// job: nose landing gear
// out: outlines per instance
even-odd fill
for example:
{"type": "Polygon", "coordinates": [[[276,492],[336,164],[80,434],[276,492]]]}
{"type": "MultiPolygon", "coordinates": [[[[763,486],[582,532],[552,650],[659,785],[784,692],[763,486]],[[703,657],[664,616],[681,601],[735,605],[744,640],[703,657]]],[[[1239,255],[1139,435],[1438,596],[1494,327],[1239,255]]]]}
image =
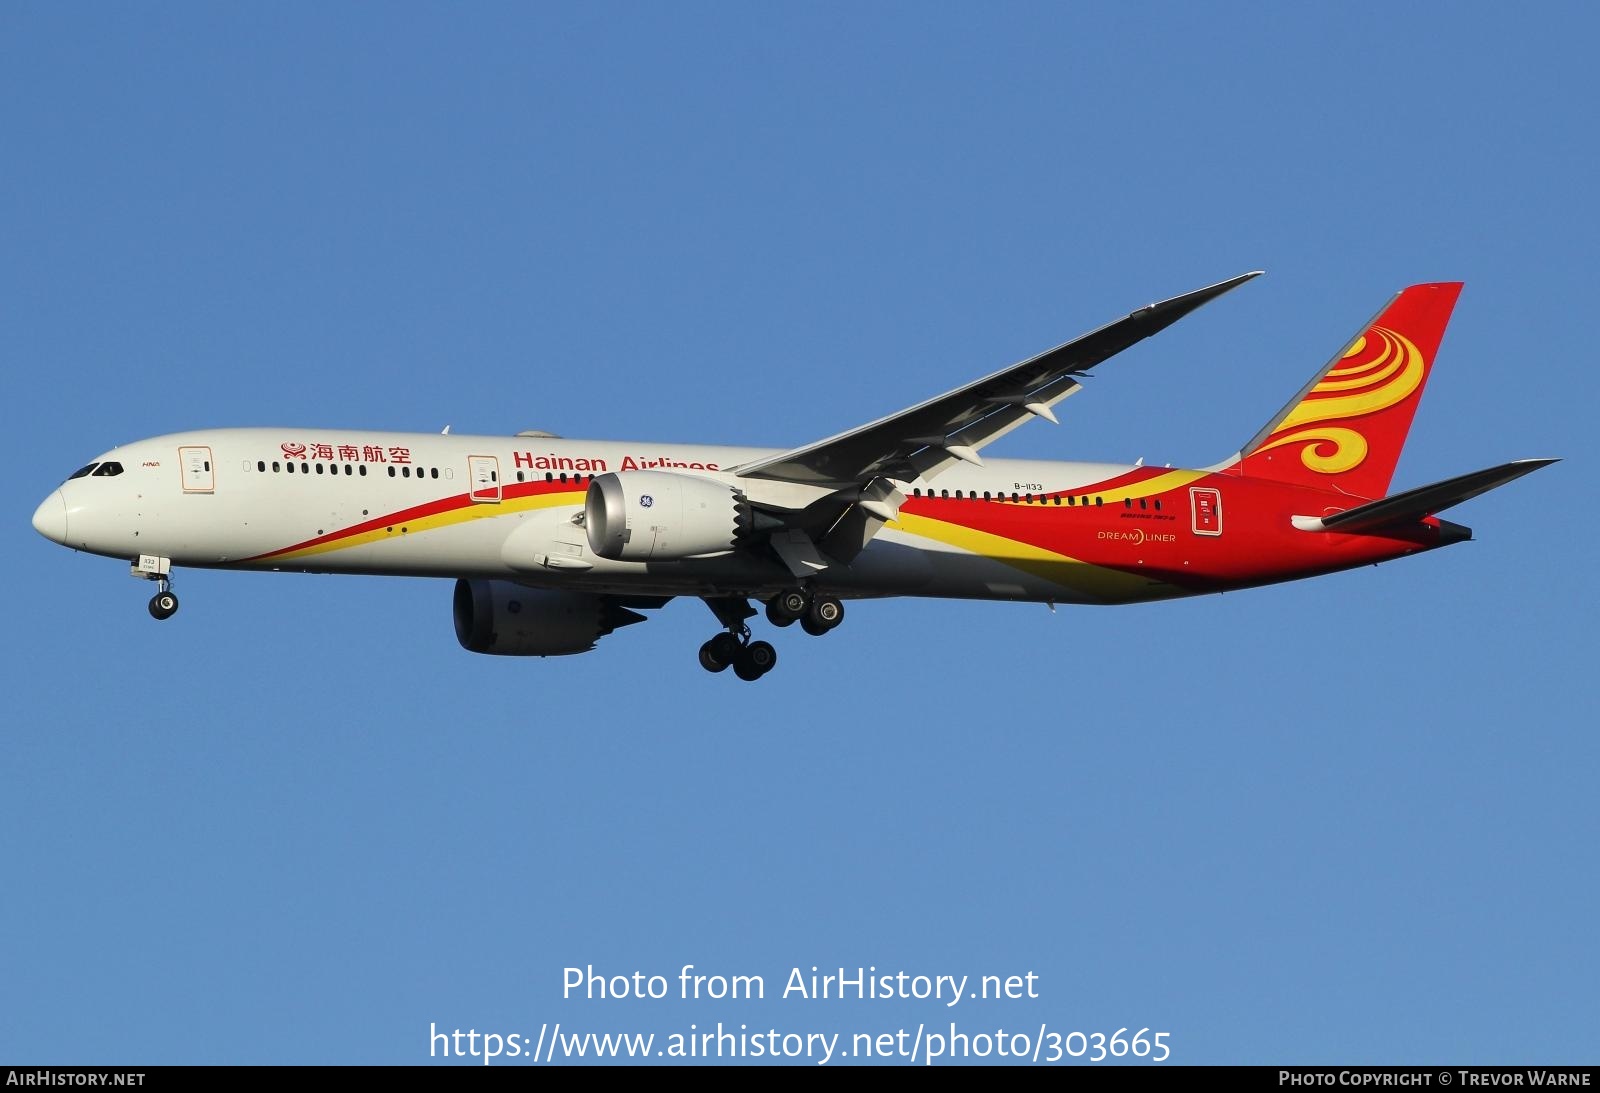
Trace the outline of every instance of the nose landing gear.
{"type": "Polygon", "coordinates": [[[171,590],[170,573],[171,565],[170,558],[141,555],[132,562],[131,575],[138,578],[157,581],[158,591],[148,602],[149,615],[158,620],[165,620],[178,612],[179,600],[171,590]]]}
{"type": "Polygon", "coordinates": [[[179,605],[179,600],[170,590],[166,582],[162,581],[163,588],[150,599],[148,609],[152,617],[158,620],[165,620],[177,612],[179,605]]]}

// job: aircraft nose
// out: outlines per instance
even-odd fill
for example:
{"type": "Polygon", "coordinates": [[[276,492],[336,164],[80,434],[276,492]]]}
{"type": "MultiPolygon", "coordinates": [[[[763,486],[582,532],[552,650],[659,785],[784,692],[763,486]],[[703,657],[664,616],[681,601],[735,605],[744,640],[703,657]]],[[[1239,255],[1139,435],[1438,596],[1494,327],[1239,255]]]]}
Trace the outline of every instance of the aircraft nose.
{"type": "Polygon", "coordinates": [[[56,490],[39,505],[33,516],[32,523],[35,530],[48,539],[59,544],[65,544],[67,539],[67,511],[64,499],[60,490],[56,490]]]}

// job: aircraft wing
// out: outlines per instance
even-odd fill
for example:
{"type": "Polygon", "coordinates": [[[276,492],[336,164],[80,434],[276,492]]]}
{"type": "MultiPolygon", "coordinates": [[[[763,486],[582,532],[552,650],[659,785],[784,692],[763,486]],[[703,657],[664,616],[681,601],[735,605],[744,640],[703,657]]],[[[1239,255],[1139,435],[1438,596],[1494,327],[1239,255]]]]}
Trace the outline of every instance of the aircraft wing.
{"type": "Polygon", "coordinates": [[[1080,388],[1079,377],[1089,369],[1168,326],[1208,302],[1260,274],[1258,270],[1145,307],[1081,337],[917,405],[849,431],[729,470],[743,476],[841,488],[859,487],[878,476],[898,479],[931,478],[961,460],[981,466],[980,449],[1034,417],[1057,421],[1051,407],[1080,388]]]}

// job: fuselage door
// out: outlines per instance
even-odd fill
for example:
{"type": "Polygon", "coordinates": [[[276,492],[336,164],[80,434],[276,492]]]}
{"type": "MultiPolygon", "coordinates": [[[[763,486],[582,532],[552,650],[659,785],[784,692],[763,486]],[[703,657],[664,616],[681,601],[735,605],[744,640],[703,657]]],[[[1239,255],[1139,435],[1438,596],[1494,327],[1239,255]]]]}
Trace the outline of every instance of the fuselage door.
{"type": "Polygon", "coordinates": [[[179,446],[179,460],[182,477],[182,488],[185,493],[213,493],[215,484],[212,452],[210,446],[179,446]]]}
{"type": "Polygon", "coordinates": [[[1222,535],[1222,509],[1220,491],[1214,488],[1191,488],[1192,529],[1195,535],[1218,536],[1222,535]]]}
{"type": "Polygon", "coordinates": [[[473,455],[468,457],[469,465],[469,480],[471,484],[470,498],[473,502],[486,503],[499,503],[501,499],[501,484],[498,477],[498,457],[473,455]]]}

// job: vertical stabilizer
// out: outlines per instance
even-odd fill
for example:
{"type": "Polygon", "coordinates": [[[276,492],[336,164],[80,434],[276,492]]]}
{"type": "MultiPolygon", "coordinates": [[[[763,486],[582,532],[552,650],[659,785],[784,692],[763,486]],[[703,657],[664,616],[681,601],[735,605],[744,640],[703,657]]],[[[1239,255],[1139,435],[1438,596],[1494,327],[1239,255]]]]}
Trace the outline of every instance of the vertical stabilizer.
{"type": "Polygon", "coordinates": [[[1459,282],[1414,285],[1402,291],[1258,434],[1226,470],[1233,473],[1341,491],[1367,498],[1382,498],[1387,491],[1446,326],[1462,286],[1459,282]]]}

